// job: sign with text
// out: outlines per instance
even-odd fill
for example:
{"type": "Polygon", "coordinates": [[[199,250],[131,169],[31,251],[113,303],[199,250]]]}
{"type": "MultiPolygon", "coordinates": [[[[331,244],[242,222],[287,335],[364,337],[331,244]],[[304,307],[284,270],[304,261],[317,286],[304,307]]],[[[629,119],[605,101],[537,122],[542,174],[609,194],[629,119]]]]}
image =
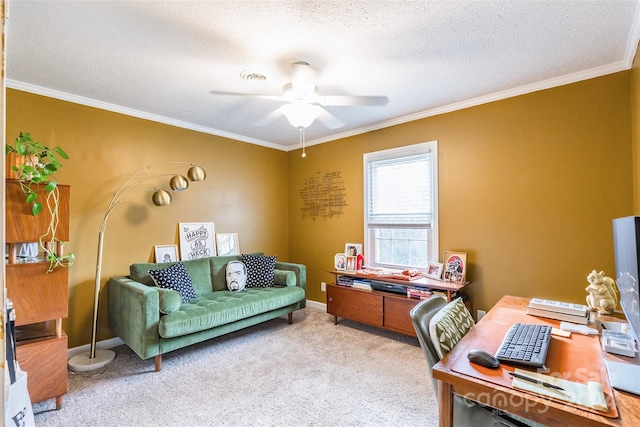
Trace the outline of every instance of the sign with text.
{"type": "Polygon", "coordinates": [[[182,262],[183,261],[208,257],[216,255],[214,236],[214,222],[206,222],[204,223],[179,223],[180,250],[182,262]]]}

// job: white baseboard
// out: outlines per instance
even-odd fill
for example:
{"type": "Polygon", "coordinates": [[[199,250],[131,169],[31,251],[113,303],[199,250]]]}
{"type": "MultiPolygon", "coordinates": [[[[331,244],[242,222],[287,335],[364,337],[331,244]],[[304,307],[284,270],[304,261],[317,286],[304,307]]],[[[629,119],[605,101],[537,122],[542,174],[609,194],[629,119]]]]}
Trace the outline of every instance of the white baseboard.
{"type": "MultiPolygon", "coordinates": [[[[96,349],[110,349],[124,344],[124,341],[118,337],[113,338],[97,342],[96,345],[96,349]]],[[[90,344],[86,344],[81,346],[68,349],[67,354],[68,359],[76,355],[81,353],[90,351],[90,344]]],[[[326,304],[314,301],[308,300],[306,301],[307,306],[314,309],[320,309],[326,312],[326,304]]]]}
{"type": "Polygon", "coordinates": [[[311,308],[318,309],[320,309],[326,311],[326,304],[315,301],[309,300],[307,300],[306,303],[307,306],[311,308]]]}

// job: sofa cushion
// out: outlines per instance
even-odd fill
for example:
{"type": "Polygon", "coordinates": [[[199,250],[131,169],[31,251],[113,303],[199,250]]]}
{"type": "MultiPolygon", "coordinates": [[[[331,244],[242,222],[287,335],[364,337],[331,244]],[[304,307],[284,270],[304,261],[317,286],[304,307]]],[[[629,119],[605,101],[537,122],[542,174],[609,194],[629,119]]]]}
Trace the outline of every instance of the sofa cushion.
{"type": "Polygon", "coordinates": [[[226,267],[229,262],[234,261],[241,261],[240,255],[230,255],[228,256],[215,256],[209,258],[210,268],[210,272],[212,284],[212,290],[215,291],[227,290],[226,281],[226,267]]]}
{"type": "Polygon", "coordinates": [[[197,297],[190,277],[183,263],[179,262],[166,268],[154,270],[149,270],[149,274],[157,286],[161,288],[170,289],[178,292],[182,298],[182,302],[187,302],[197,297]]]}
{"type": "Polygon", "coordinates": [[[168,314],[176,311],[180,308],[182,300],[182,296],[176,291],[168,289],[161,288],[157,288],[159,293],[159,309],[162,314],[168,314]]]}
{"type": "Polygon", "coordinates": [[[242,260],[247,269],[247,288],[256,287],[270,287],[275,284],[274,279],[276,256],[270,256],[247,254],[242,254],[242,260]]]}
{"type": "MultiPolygon", "coordinates": [[[[210,262],[208,258],[183,261],[182,263],[188,272],[194,287],[196,294],[200,295],[212,291],[212,280],[211,275],[210,262]]],[[[163,268],[176,264],[176,262],[170,263],[137,263],[130,266],[130,278],[135,281],[151,286],[155,286],[155,283],[149,274],[149,270],[163,268]]]]}
{"type": "Polygon", "coordinates": [[[176,337],[201,331],[247,318],[294,304],[305,298],[305,290],[296,286],[285,286],[287,287],[248,288],[243,292],[219,291],[212,292],[202,295],[188,303],[183,303],[178,311],[160,317],[158,328],[159,335],[164,338],[176,337]]]}

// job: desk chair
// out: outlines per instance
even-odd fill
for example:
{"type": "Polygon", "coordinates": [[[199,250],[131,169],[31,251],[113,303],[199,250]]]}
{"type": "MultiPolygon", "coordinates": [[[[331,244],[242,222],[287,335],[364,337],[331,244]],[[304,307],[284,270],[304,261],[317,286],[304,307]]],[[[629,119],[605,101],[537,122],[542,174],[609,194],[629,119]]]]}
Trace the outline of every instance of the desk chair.
{"type": "MultiPolygon", "coordinates": [[[[424,353],[430,370],[441,359],[432,341],[430,330],[431,321],[439,312],[442,316],[444,309],[464,310],[463,317],[467,316],[468,312],[460,300],[455,300],[448,304],[444,297],[435,296],[419,302],[409,313],[419,341],[424,353]],[[461,303],[463,308],[460,308],[461,303]]],[[[516,419],[502,411],[482,405],[454,394],[454,402],[453,409],[455,426],[466,427],[498,426],[502,425],[512,427],[528,427],[529,425],[516,419]]],[[[450,350],[473,325],[473,321],[469,315],[465,326],[456,331],[451,330],[446,345],[441,346],[440,352],[450,350]],[[447,345],[451,346],[447,350],[447,345]]],[[[438,381],[432,377],[433,389],[438,400],[438,381]]],[[[449,322],[450,327],[454,327],[455,322],[449,322]]]]}

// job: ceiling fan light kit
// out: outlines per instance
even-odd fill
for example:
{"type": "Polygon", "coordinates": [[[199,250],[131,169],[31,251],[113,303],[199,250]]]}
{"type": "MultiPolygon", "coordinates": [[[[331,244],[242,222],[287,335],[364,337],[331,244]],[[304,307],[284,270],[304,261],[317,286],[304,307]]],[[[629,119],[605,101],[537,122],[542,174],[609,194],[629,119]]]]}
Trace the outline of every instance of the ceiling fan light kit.
{"type": "Polygon", "coordinates": [[[301,101],[297,101],[295,102],[286,104],[281,107],[282,112],[292,126],[296,128],[302,127],[305,128],[309,126],[319,115],[322,111],[321,107],[301,101]]]}
{"type": "MultiPolygon", "coordinates": [[[[304,130],[317,119],[325,126],[331,129],[335,129],[346,125],[323,107],[328,106],[386,106],[390,100],[385,96],[321,95],[317,85],[318,76],[317,70],[305,61],[298,61],[291,64],[291,81],[283,85],[281,95],[273,95],[237,93],[212,91],[212,94],[238,96],[248,96],[285,103],[283,105],[259,121],[255,125],[265,125],[284,115],[292,126],[300,131],[300,144],[303,150],[302,157],[306,157],[304,150],[305,141],[304,130]]],[[[246,69],[239,74],[244,81],[263,81],[267,80],[266,76],[254,70],[246,69]]]]}

